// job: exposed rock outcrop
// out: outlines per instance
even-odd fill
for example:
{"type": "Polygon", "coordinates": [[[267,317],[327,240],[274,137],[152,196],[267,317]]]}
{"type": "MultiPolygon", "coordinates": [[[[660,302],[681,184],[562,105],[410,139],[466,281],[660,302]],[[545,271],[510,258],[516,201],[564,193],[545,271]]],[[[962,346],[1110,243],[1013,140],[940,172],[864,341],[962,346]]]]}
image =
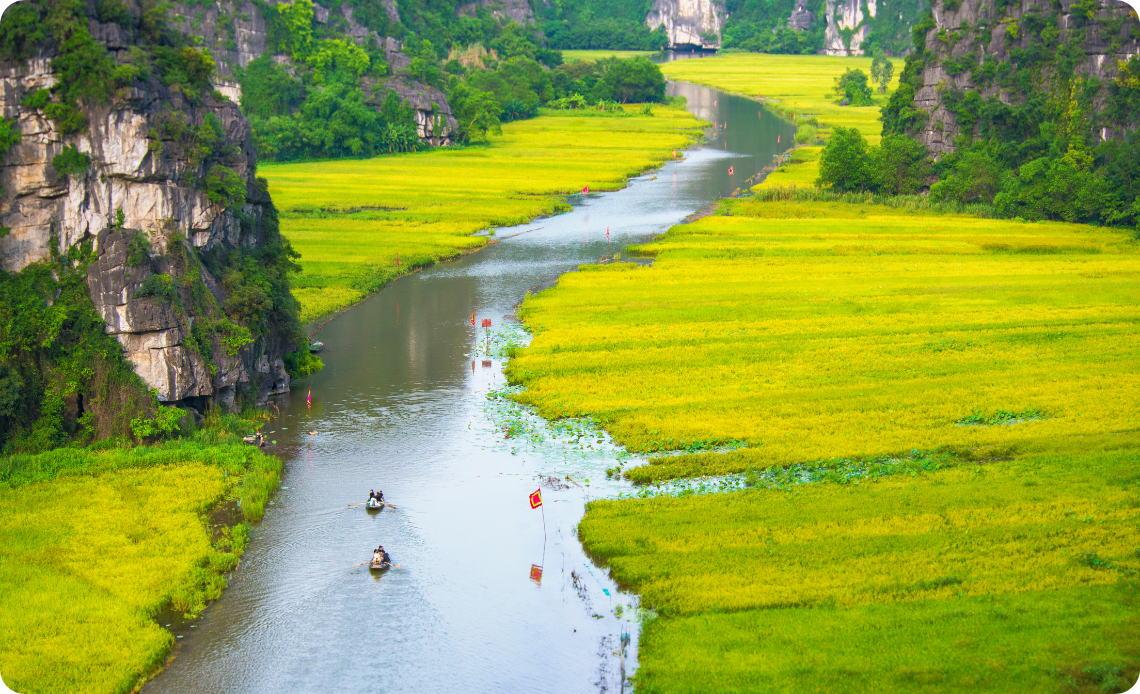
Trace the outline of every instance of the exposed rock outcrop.
{"type": "Polygon", "coordinates": [[[652,29],[664,25],[669,47],[673,49],[699,48],[704,49],[718,49],[721,44],[721,35],[726,17],[725,4],[720,0],[654,0],[646,20],[646,25],[652,29]]]}
{"type": "Polygon", "coordinates": [[[800,0],[796,5],[795,9],[789,17],[787,24],[787,28],[797,31],[809,31],[815,19],[815,15],[807,9],[803,1],[804,0],[800,0]]]}
{"type": "Polygon", "coordinates": [[[877,12],[876,0],[866,0],[865,4],[859,0],[827,0],[826,5],[827,26],[825,31],[823,53],[827,55],[863,55],[862,44],[870,28],[868,19],[873,20],[877,12]],[[869,18],[863,11],[865,5],[869,18]]]}
{"type": "MultiPolygon", "coordinates": [[[[178,91],[165,89],[156,79],[120,90],[105,103],[80,103],[90,127],[67,137],[38,109],[20,104],[27,95],[55,84],[50,52],[25,62],[0,64],[0,106],[5,117],[16,120],[22,139],[0,162],[0,223],[12,230],[0,239],[0,267],[10,272],[90,242],[97,258],[87,269],[92,298],[110,333],[119,340],[140,377],[167,403],[190,398],[231,398],[239,384],[256,389],[259,399],[289,387],[281,356],[292,347],[275,329],[237,350],[223,349],[217,334],[189,342],[194,321],[223,316],[217,308],[227,295],[199,260],[199,253],[251,247],[262,243],[275,216],[267,193],[254,182],[255,158],[249,125],[234,102],[205,98],[192,104],[178,91]],[[212,200],[192,182],[202,180],[204,163],[195,161],[168,126],[175,117],[183,134],[215,117],[231,157],[225,162],[246,189],[246,202],[234,208],[212,200]],[[212,294],[216,315],[201,312],[190,293],[195,285],[179,283],[165,300],[139,292],[147,278],[173,274],[176,262],[184,276],[199,277],[212,294]],[[53,168],[52,159],[70,145],[91,158],[87,171],[63,177],[53,168]],[[136,267],[127,264],[127,243],[139,233],[153,250],[142,254],[136,267]]],[[[130,43],[106,25],[93,27],[92,35],[110,37],[108,49],[128,50],[130,43]]]]}
{"type": "MultiPolygon", "coordinates": [[[[1119,62],[1140,54],[1140,23],[1135,12],[1121,1],[1113,0],[1092,7],[1093,16],[1088,16],[1089,6],[1077,8],[1072,0],[1022,0],[998,10],[992,0],[963,0],[953,8],[939,0],[931,7],[935,24],[926,34],[925,46],[928,56],[922,71],[922,87],[916,91],[914,105],[928,114],[926,126],[918,137],[935,157],[954,150],[954,139],[962,133],[956,116],[946,108],[945,95],[949,89],[977,91],[982,98],[996,97],[1006,104],[1023,104],[1027,95],[1019,90],[1003,90],[997,81],[980,81],[976,72],[990,60],[994,66],[1009,62],[1012,51],[1041,45],[1042,37],[1026,27],[1030,23],[1059,12],[1056,23],[1058,44],[1065,45],[1074,31],[1082,31],[1084,60],[1076,69],[1077,74],[1107,82],[1116,76],[1119,62]]],[[[1105,130],[1098,135],[1104,140],[1121,134],[1105,130]]]]}

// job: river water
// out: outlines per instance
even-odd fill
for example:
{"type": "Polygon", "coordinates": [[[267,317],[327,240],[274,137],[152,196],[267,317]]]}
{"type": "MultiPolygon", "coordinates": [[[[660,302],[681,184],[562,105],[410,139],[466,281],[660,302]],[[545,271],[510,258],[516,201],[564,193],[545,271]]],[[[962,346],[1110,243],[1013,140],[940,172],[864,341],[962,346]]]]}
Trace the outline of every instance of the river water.
{"type": "Polygon", "coordinates": [[[283,481],[226,591],[193,626],[174,627],[179,637],[175,660],[144,690],[150,694],[166,692],[573,692],[620,691],[636,665],[637,598],[624,593],[584,555],[574,532],[587,500],[615,492],[621,482],[605,482],[603,470],[624,454],[604,436],[579,428],[553,427],[487,394],[505,385],[499,357],[485,354],[487,331],[470,323],[490,319],[493,333],[507,327],[525,292],[551,284],[560,274],[664,230],[715,199],[727,196],[789,146],[795,129],[753,102],[692,84],[669,84],[669,94],[687,97],[691,112],[719,126],[706,143],[615,193],[573,197],[573,212],[496,232],[499,242],[462,259],[403,278],[322,328],[324,369],[278,402],[280,413],[266,428],[284,462],[283,481]],[[358,565],[381,542],[399,567],[377,575],[358,565]],[[381,489],[394,508],[371,513],[360,505],[370,488],[381,489]],[[527,498],[541,484],[544,506],[532,511],[527,498]]]}

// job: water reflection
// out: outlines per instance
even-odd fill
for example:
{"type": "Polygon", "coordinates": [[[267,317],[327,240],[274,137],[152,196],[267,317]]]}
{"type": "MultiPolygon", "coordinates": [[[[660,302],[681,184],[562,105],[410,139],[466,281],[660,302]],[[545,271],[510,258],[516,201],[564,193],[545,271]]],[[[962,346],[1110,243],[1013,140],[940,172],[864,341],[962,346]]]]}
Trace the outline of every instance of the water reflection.
{"type": "Polygon", "coordinates": [[[505,387],[501,357],[486,351],[485,318],[500,330],[526,292],[551,284],[562,273],[666,229],[710,202],[729,194],[778,154],[777,135],[789,138],[793,127],[767,113],[757,119],[755,102],[694,85],[670,84],[669,94],[685,96],[699,116],[720,124],[708,143],[616,193],[575,197],[573,212],[495,233],[500,242],[470,256],[403,279],[330,323],[320,332],[326,368],[278,403],[281,413],[267,428],[286,464],[283,482],[227,591],[181,644],[176,660],[145,691],[305,692],[362,689],[381,692],[520,691],[581,692],[621,689],[622,671],[636,664],[637,604],[588,561],[576,539],[575,528],[588,498],[616,492],[621,484],[604,480],[604,470],[625,456],[604,437],[549,425],[488,395],[505,387]],[[402,568],[371,576],[363,561],[382,543],[402,568]],[[360,505],[370,489],[382,489],[393,508],[370,514],[360,505]],[[544,505],[534,510],[527,499],[540,486],[544,505]]]}

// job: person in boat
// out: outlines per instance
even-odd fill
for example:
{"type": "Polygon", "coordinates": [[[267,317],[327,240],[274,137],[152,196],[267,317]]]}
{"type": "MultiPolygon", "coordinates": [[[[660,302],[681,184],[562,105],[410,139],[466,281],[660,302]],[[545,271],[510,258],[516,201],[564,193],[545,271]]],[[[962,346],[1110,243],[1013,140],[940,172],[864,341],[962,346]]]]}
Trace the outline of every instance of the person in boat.
{"type": "Polygon", "coordinates": [[[369,500],[377,499],[376,498],[376,493],[374,490],[370,490],[369,496],[369,500]]]}
{"type": "Polygon", "coordinates": [[[384,501],[383,492],[381,491],[377,493],[375,497],[378,502],[383,503],[384,501]]]}
{"type": "Polygon", "coordinates": [[[373,551],[372,563],[380,563],[384,561],[384,555],[382,547],[381,547],[373,551]]]}
{"type": "Polygon", "coordinates": [[[386,564],[390,564],[390,557],[381,545],[379,551],[381,558],[382,563],[386,564]]]}

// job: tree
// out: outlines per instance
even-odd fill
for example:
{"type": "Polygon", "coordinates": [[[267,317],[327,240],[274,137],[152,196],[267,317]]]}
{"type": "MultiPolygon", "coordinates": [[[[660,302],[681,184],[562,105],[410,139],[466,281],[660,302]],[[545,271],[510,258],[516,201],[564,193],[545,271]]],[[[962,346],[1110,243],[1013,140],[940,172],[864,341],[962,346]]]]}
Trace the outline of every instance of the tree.
{"type": "Polygon", "coordinates": [[[615,60],[609,63],[604,73],[593,91],[593,96],[597,99],[614,100],[622,103],[641,102],[660,102],[664,100],[665,90],[665,79],[658,66],[641,57],[622,60],[615,60]]]}
{"type": "Polygon", "coordinates": [[[908,195],[918,192],[924,185],[929,172],[929,167],[925,149],[921,143],[901,135],[892,135],[883,139],[880,146],[871,150],[868,156],[870,164],[870,182],[878,192],[891,195],[908,195]]]}
{"type": "Polygon", "coordinates": [[[949,173],[931,187],[931,198],[937,201],[952,200],[963,204],[976,202],[991,203],[1001,187],[1002,169],[999,163],[983,149],[971,149],[956,154],[949,173]]]}
{"type": "Polygon", "coordinates": [[[489,131],[500,135],[502,131],[500,120],[501,108],[493,93],[478,90],[460,82],[452,91],[449,98],[453,113],[459,124],[459,139],[467,142],[485,140],[489,131]]]}
{"type": "Polygon", "coordinates": [[[880,85],[880,93],[886,93],[887,87],[893,78],[894,66],[881,48],[876,46],[874,50],[871,68],[871,77],[872,81],[880,85]]]}
{"type": "Polygon", "coordinates": [[[864,137],[857,129],[837,126],[821,153],[819,168],[820,176],[815,183],[820,186],[827,186],[838,192],[866,189],[868,181],[868,174],[866,157],[868,146],[864,137]]]}
{"type": "Polygon", "coordinates": [[[836,79],[835,91],[841,98],[846,100],[848,105],[857,106],[868,106],[873,105],[872,91],[868,83],[867,74],[858,69],[848,69],[843,75],[836,79]]]}

